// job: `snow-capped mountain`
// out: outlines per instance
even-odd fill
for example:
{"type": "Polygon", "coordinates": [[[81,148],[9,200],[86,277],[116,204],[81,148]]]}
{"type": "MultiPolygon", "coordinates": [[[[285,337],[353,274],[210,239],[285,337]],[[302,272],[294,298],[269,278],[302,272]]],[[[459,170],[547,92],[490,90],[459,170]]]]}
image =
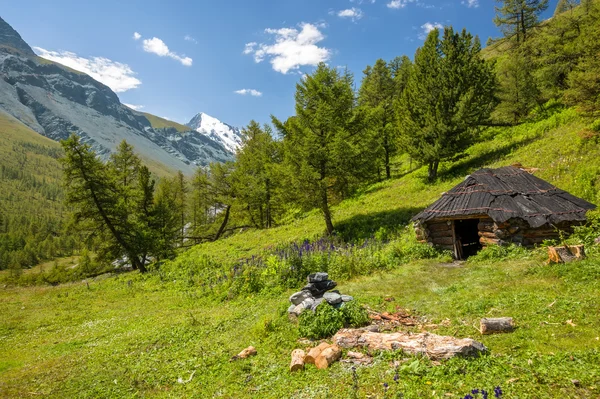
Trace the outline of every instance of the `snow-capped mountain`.
{"type": "Polygon", "coordinates": [[[117,95],[108,87],[85,74],[38,57],[31,48],[9,24],[0,17],[0,116],[7,114],[39,134],[54,140],[67,139],[71,133],[76,133],[100,155],[106,157],[113,153],[120,142],[125,139],[146,162],[162,170],[173,172],[179,170],[188,175],[193,174],[198,166],[205,166],[212,162],[226,162],[234,159],[235,146],[239,141],[239,131],[202,114],[198,116],[198,126],[206,131],[185,130],[181,125],[153,124],[151,120],[161,119],[154,116],[134,111],[121,103],[117,95]]]}
{"type": "Polygon", "coordinates": [[[234,127],[222,122],[215,118],[202,112],[200,112],[191,119],[191,121],[185,125],[219,143],[227,150],[234,154],[241,145],[242,141],[242,136],[239,128],[234,127]]]}

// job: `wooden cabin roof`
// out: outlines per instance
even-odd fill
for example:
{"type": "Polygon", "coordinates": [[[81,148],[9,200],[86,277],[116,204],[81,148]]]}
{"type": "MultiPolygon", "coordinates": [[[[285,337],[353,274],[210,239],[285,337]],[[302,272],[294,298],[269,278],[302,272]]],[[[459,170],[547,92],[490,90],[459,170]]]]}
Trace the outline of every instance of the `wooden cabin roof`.
{"type": "Polygon", "coordinates": [[[565,191],[560,189],[520,168],[509,166],[496,169],[483,168],[466,177],[464,181],[442,195],[440,199],[414,217],[413,221],[427,222],[436,219],[457,219],[467,216],[487,215],[496,222],[501,223],[513,218],[523,219],[533,228],[539,227],[546,224],[555,224],[566,221],[586,221],[586,211],[596,208],[596,206],[565,191]]]}

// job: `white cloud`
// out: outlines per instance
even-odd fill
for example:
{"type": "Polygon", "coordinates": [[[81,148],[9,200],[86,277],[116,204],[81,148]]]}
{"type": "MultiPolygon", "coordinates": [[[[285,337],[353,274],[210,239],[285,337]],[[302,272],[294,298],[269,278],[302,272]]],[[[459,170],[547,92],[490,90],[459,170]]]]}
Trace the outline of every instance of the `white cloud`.
{"type": "Polygon", "coordinates": [[[341,10],[337,12],[337,16],[343,18],[349,18],[353,21],[359,20],[363,17],[363,13],[361,9],[353,7],[349,9],[341,10]]]}
{"type": "Polygon", "coordinates": [[[198,44],[198,41],[193,37],[189,35],[185,35],[184,38],[185,41],[187,41],[191,42],[195,44],[198,44]]]}
{"type": "Polygon", "coordinates": [[[415,2],[417,0],[393,0],[386,4],[388,8],[397,9],[404,8],[407,4],[415,2]]]}
{"type": "Polygon", "coordinates": [[[142,109],[146,106],[142,105],[136,105],[125,103],[121,103],[124,105],[132,109],[137,111],[142,109]]]}
{"type": "Polygon", "coordinates": [[[437,29],[443,29],[443,25],[437,22],[426,22],[425,24],[421,25],[422,32],[417,36],[422,40],[426,39],[427,36],[432,30],[437,29]]]}
{"type": "Polygon", "coordinates": [[[262,96],[263,93],[254,89],[242,89],[234,92],[234,93],[242,95],[249,95],[253,96],[258,97],[262,96]]]}
{"type": "Polygon", "coordinates": [[[133,37],[134,40],[139,40],[141,38],[141,34],[137,33],[139,32],[134,32],[133,37]]]}
{"type": "Polygon", "coordinates": [[[128,90],[137,88],[142,82],[134,76],[137,74],[126,64],[120,63],[103,57],[93,57],[87,58],[81,57],[72,52],[64,51],[51,51],[38,47],[33,48],[40,57],[59,63],[68,67],[86,74],[109,87],[115,92],[124,92],[128,90]]]}
{"type": "Polygon", "coordinates": [[[169,50],[168,46],[160,39],[156,37],[151,38],[153,39],[143,39],[143,47],[144,51],[158,55],[162,57],[169,57],[178,61],[185,66],[191,66],[193,61],[190,57],[181,56],[169,50]]]}
{"type": "Polygon", "coordinates": [[[377,1],[375,0],[350,0],[351,3],[355,3],[361,5],[359,4],[368,3],[373,4],[377,1]]]}
{"type": "Polygon", "coordinates": [[[316,25],[308,23],[302,23],[299,30],[295,28],[265,29],[265,33],[274,36],[274,41],[271,43],[247,43],[243,52],[245,54],[253,54],[255,62],[259,63],[268,58],[274,70],[281,73],[286,74],[290,71],[299,69],[302,66],[314,66],[329,59],[331,52],[328,48],[320,47],[317,44],[322,41],[325,37],[316,25]]]}
{"type": "Polygon", "coordinates": [[[475,8],[479,7],[479,0],[465,0],[461,1],[461,4],[465,5],[469,8],[475,8]]]}

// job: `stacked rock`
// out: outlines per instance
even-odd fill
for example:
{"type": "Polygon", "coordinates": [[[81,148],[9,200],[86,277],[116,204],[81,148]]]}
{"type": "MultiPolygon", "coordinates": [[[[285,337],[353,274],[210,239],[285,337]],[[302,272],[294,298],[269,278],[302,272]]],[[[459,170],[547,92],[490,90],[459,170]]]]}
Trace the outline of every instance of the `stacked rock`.
{"type": "Polygon", "coordinates": [[[336,308],[342,307],[345,302],[353,301],[353,297],[348,295],[343,295],[337,290],[333,290],[338,284],[334,281],[329,279],[328,273],[322,272],[317,272],[307,276],[308,284],[299,291],[290,296],[291,306],[287,309],[290,315],[298,316],[305,310],[310,309],[314,312],[319,305],[324,301],[336,308]]]}

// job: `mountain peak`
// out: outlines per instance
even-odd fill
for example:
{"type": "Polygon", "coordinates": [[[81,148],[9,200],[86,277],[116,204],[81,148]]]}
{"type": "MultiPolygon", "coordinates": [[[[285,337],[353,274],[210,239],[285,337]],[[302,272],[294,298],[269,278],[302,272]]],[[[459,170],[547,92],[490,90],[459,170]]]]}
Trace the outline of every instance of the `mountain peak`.
{"type": "Polygon", "coordinates": [[[18,50],[28,56],[35,56],[35,54],[31,48],[21,37],[17,31],[12,28],[9,24],[0,17],[0,47],[7,47],[12,48],[18,50]]]}
{"type": "Polygon", "coordinates": [[[240,129],[237,128],[222,122],[218,119],[203,112],[198,112],[186,125],[192,129],[218,142],[230,152],[234,154],[241,145],[242,141],[240,129]]]}

